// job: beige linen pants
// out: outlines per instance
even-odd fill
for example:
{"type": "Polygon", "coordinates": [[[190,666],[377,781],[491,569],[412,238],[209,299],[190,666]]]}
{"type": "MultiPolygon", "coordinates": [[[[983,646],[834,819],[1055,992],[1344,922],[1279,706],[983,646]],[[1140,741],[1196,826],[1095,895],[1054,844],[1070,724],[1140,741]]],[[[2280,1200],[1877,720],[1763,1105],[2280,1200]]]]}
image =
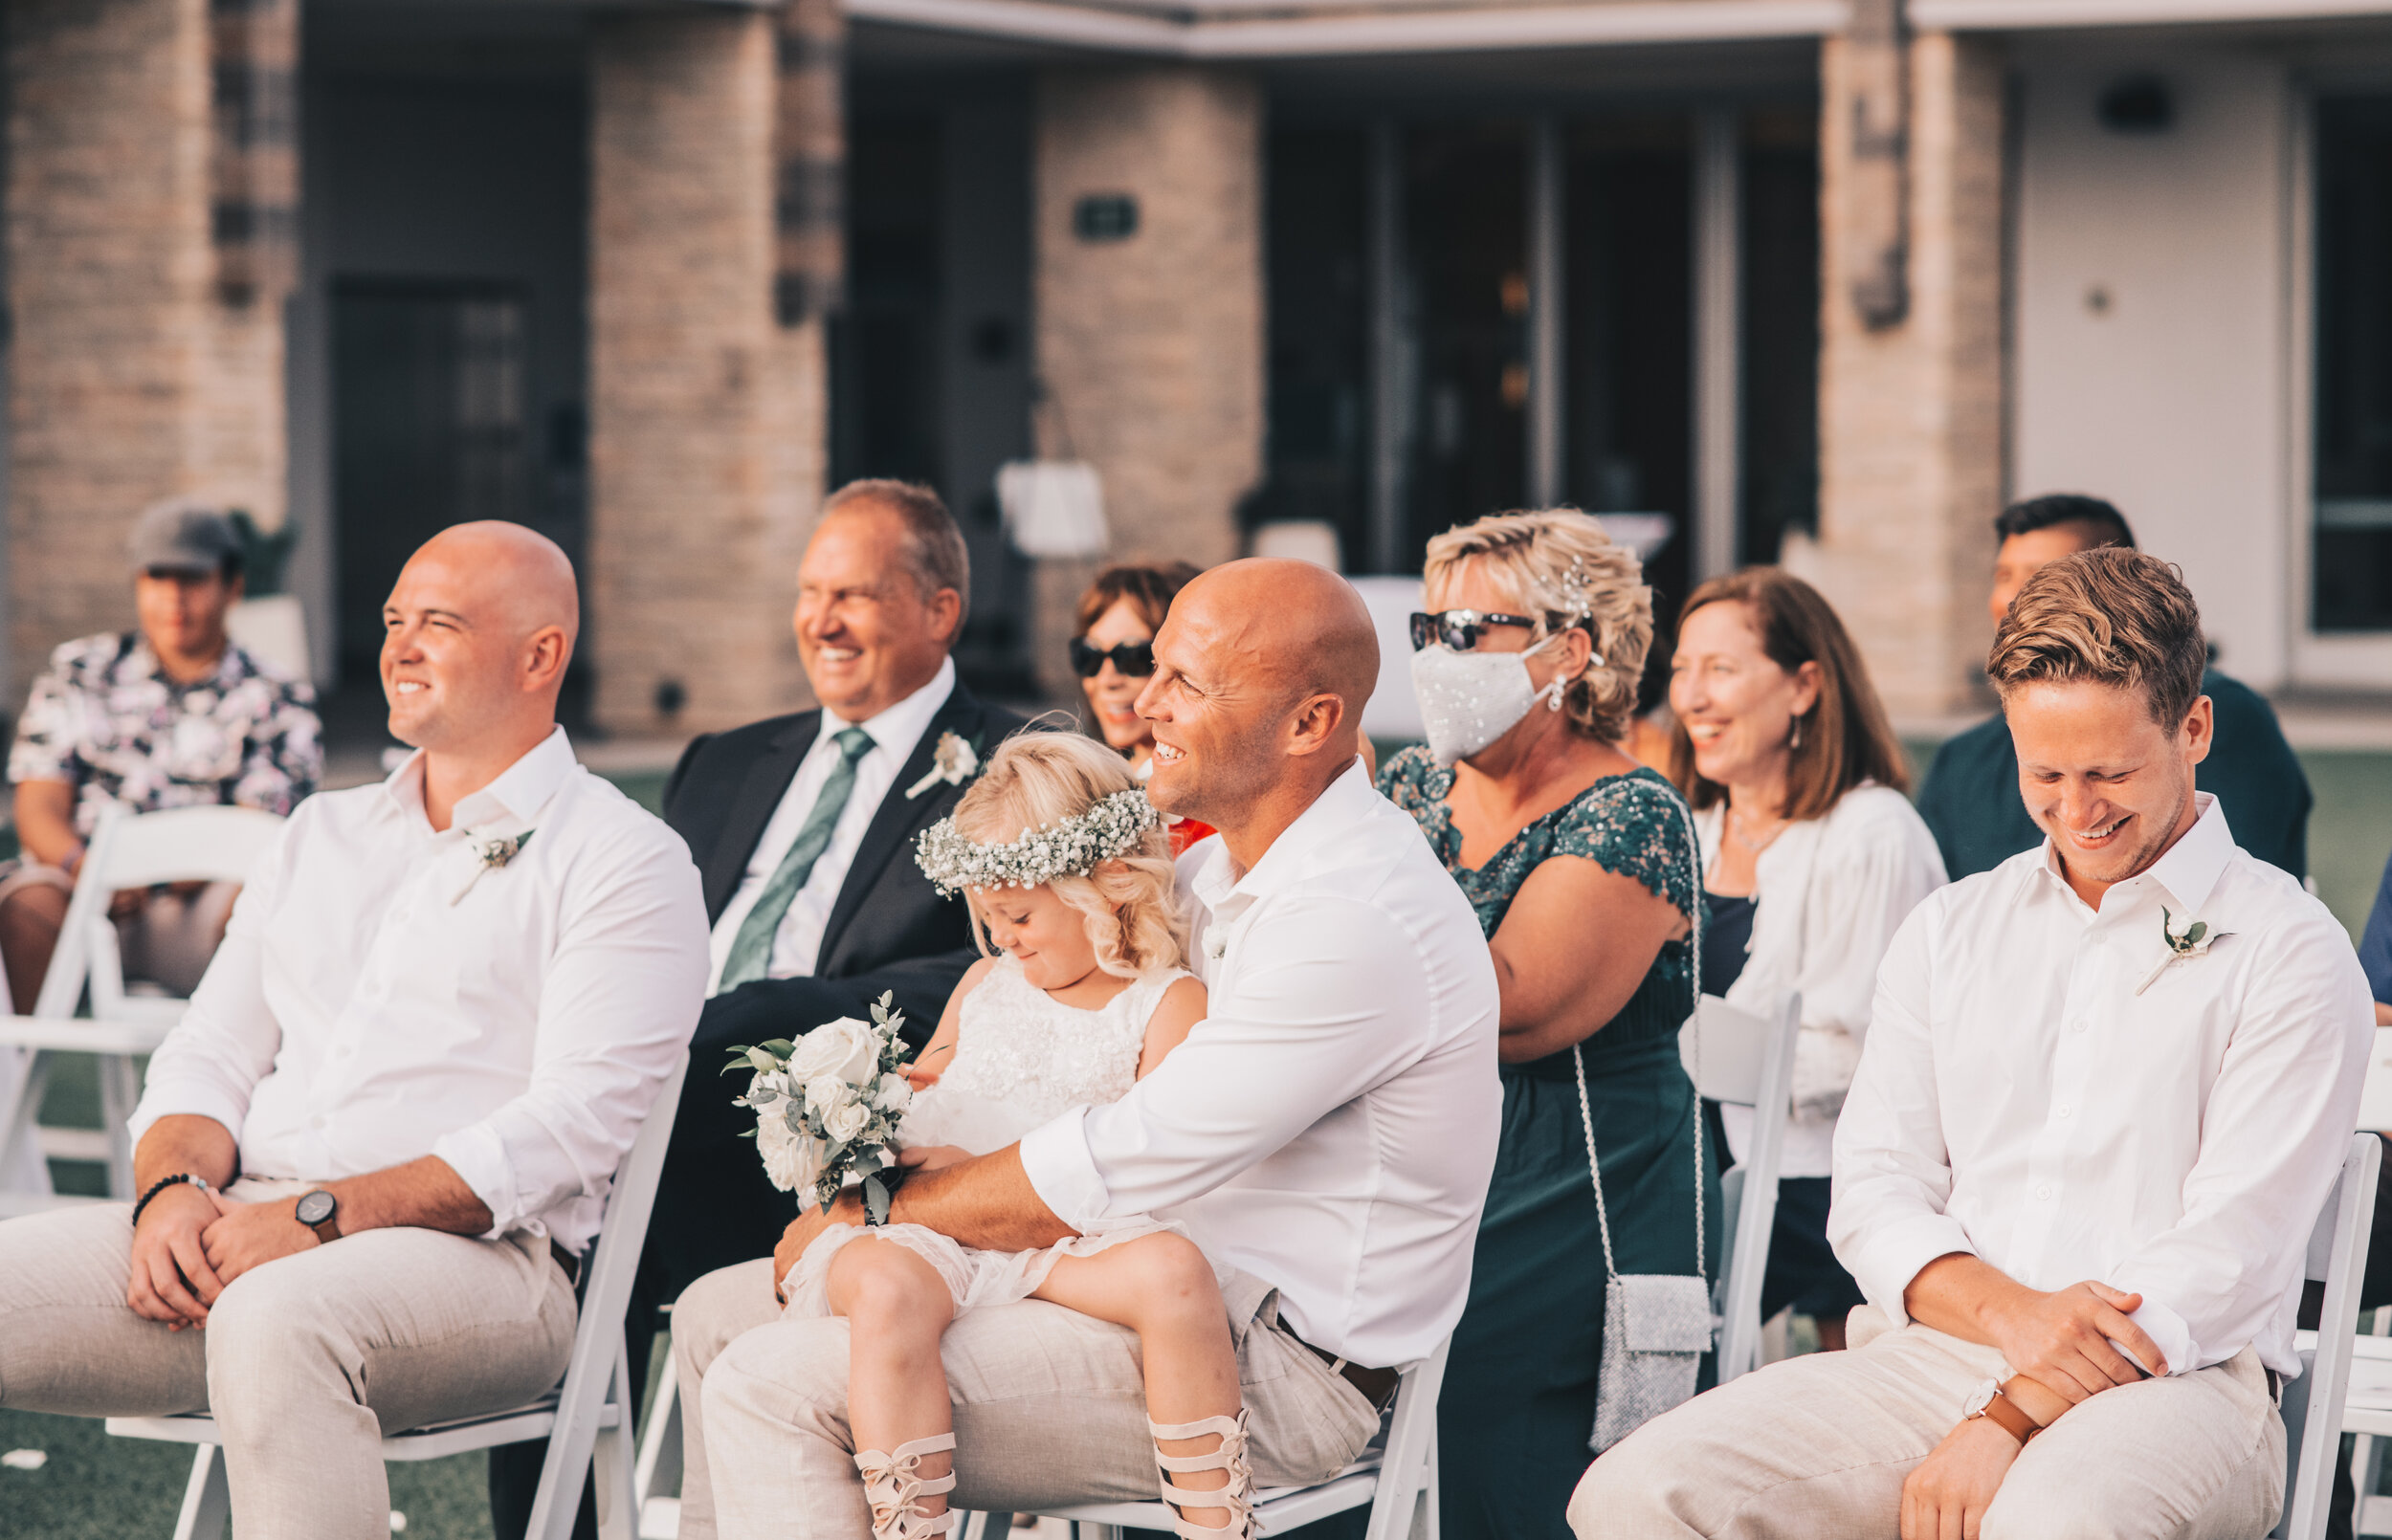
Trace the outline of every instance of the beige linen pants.
{"type": "MultiPolygon", "coordinates": [[[[674,1346],[685,1418],[680,1540],[866,1540],[872,1529],[848,1424],[849,1322],[833,1316],[783,1320],[773,1298],[770,1258],[717,1271],[689,1287],[674,1309],[674,1346]]],[[[941,1351],[955,1410],[957,1507],[976,1511],[1016,1511],[1082,1502],[1155,1500],[1159,1489],[1135,1333],[1040,1300],[963,1312],[945,1333],[941,1351]]],[[[1362,1394],[1276,1325],[1276,1290],[1240,1274],[1227,1290],[1258,1486],[1320,1482],[1351,1461],[1376,1434],[1380,1419],[1362,1394]]]]}
{"type": "MultiPolygon", "coordinates": [[[[1864,1306],[1851,1314],[1851,1351],[1792,1358],[1741,1376],[1649,1423],[1596,1461],[1577,1487],[1567,1516],[1579,1540],[1657,1540],[1661,1537],[1833,1537],[1837,1540],[1895,1540],[1904,1478],[1948,1434],[1976,1385],[2009,1374],[1998,1352],[1916,1325],[1890,1331],[1883,1313],[1864,1306]]],[[[2250,1540],[2272,1529],[2282,1506],[2286,1434],[2255,1351],[2247,1349],[2222,1366],[2107,1391],[2073,1409],[2020,1454],[1982,1521],[1982,1540],[2250,1540]]]]}
{"type": "MultiPolygon", "coordinates": [[[[421,1229],[373,1229],[256,1267],[226,1287],[203,1331],[176,1331],[136,1315],[126,1302],[131,1234],[128,1204],[82,1206],[0,1222],[0,1407],[94,1417],[210,1410],[223,1436],[234,1531],[240,1540],[388,1540],[388,1492],[379,1441],[386,1432],[506,1409],[545,1392],[563,1375],[575,1326],[575,1296],[543,1238],[520,1236],[493,1243],[421,1229]]],[[[243,1199],[291,1191],[297,1184],[241,1182],[232,1191],[243,1199]]]]}

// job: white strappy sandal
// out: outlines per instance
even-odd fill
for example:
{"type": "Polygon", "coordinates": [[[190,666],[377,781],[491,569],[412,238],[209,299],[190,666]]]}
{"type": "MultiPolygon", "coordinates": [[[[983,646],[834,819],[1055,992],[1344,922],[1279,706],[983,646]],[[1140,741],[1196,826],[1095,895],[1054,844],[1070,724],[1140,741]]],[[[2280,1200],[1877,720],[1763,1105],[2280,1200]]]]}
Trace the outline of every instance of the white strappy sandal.
{"type": "Polygon", "coordinates": [[[1251,1540],[1255,1533],[1252,1512],[1253,1481],[1247,1457],[1248,1413],[1243,1408],[1233,1417],[1215,1417],[1189,1423],[1166,1425],[1149,1421],[1150,1433],[1156,1441],[1163,1501],[1174,1508],[1173,1529],[1180,1540],[1251,1540]],[[1221,1440],[1218,1449],[1207,1455],[1171,1456],[1162,1453],[1161,1442],[1200,1438],[1216,1434],[1221,1440]],[[1174,1484],[1171,1474],[1224,1470],[1229,1474],[1226,1485],[1218,1490],[1196,1491],[1174,1484]],[[1226,1508],[1227,1520],[1219,1529],[1192,1525],[1175,1510],[1188,1508],[1226,1508]]]}
{"type": "Polygon", "coordinates": [[[858,1452],[853,1458],[863,1477],[872,1516],[874,1540],[923,1540],[950,1534],[956,1515],[951,1508],[936,1516],[925,1515],[917,1500],[922,1496],[942,1496],[953,1491],[957,1483],[953,1473],[926,1480],[917,1474],[923,1456],[954,1450],[957,1442],[952,1432],[899,1444],[892,1454],[871,1449],[858,1452]]]}

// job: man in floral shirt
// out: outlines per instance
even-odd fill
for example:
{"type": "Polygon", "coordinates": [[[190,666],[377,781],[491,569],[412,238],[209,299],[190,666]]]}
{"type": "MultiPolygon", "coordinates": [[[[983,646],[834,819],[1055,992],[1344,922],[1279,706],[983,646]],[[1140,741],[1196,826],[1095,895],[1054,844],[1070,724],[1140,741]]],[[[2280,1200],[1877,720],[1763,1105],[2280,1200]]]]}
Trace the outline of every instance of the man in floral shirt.
{"type": "MultiPolygon", "coordinates": [[[[45,972],[86,842],[103,808],[113,800],[139,813],[190,805],[241,804],[284,815],[315,787],[323,767],[320,727],[310,687],[258,661],[227,637],[225,616],[243,592],[240,539],[229,518],[212,508],[176,499],[149,509],[136,528],[131,550],[139,629],[81,638],[59,646],[33,689],[7,766],[23,860],[0,879],[0,957],[16,1009],[31,1009],[45,972]]],[[[188,993],[211,954],[233,899],[233,884],[189,891],[158,891],[119,905],[127,972],[188,993]]]]}

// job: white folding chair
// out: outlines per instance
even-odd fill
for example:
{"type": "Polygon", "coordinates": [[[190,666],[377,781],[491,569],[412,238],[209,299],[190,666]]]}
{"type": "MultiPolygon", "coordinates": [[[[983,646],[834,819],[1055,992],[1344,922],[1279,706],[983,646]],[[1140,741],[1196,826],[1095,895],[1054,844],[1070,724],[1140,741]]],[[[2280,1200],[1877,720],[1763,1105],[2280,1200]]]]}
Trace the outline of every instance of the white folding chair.
{"type": "MultiPolygon", "coordinates": [[[[2351,1470],[2358,1501],[2354,1531],[2360,1536],[2392,1534],[2392,1499],[2374,1499],[2375,1513],[2367,1511],[2383,1462],[2385,1438],[2392,1433],[2392,1341],[2370,1340],[2392,1337],[2392,1306],[2374,1310],[2371,1332],[2356,1342],[2346,1431],[2355,1434],[2351,1470]]],[[[2357,1126],[2361,1131],[2392,1133],[2392,1027],[2378,1027],[2375,1032],[2357,1126]]]]}
{"type": "MultiPolygon", "coordinates": [[[[655,1377],[653,1401],[642,1424],[634,1473],[638,1540],[677,1540],[683,1466],[682,1418],[678,1396],[676,1357],[668,1353],[655,1377]]],[[[673,1308],[668,1304],[663,1310],[669,1317],[673,1308]]]]}
{"type": "Polygon", "coordinates": [[[96,824],[44,983],[31,1014],[0,1022],[0,1150],[17,1156],[0,1163],[20,1175],[10,1191],[0,1194],[0,1214],[48,1207],[64,1200],[52,1194],[45,1160],[51,1156],[105,1161],[111,1199],[133,1199],[132,1153],[127,1126],[139,1095],[138,1057],[155,1050],[188,1002],[162,996],[127,994],[110,903],[117,891],[182,882],[243,882],[283,826],[277,815],[239,806],[206,806],[135,815],[112,803],[96,824]],[[99,1056],[101,1130],[43,1128],[37,1121],[55,1053],[84,1052],[99,1056]],[[75,1020],[89,986],[91,1021],[75,1020]]]}
{"type": "MultiPolygon", "coordinates": [[[[594,1480],[601,1540],[634,1540],[632,1418],[623,1323],[686,1069],[686,1060],[669,1077],[618,1171],[605,1208],[599,1239],[588,1259],[569,1364],[559,1388],[514,1411],[426,1426],[386,1437],[382,1446],[386,1461],[423,1461],[544,1438],[549,1441],[527,1531],[527,1540],[569,1540],[586,1475],[594,1480]]],[[[229,1493],[213,1419],[204,1412],[154,1418],[108,1419],[110,1435],[198,1444],[174,1540],[223,1540],[229,1518],[229,1493]]]]}
{"type": "MultiPolygon", "coordinates": [[[[1364,1540],[1405,1540],[1413,1535],[1439,1540],[1436,1454],[1436,1404],[1450,1347],[1450,1338],[1425,1358],[1404,1368],[1389,1412],[1384,1441],[1325,1482],[1309,1486],[1258,1489],[1254,1508],[1262,1533],[1280,1532],[1358,1507],[1370,1507],[1364,1540]]],[[[1122,1529],[1171,1531],[1173,1511],[1160,1501],[1094,1504],[1043,1510],[1040,1515],[1069,1522],[1075,1540],[1119,1540],[1122,1529]]],[[[957,1540],[1004,1540],[990,1530],[989,1514],[967,1514],[956,1526],[957,1540]]]]}
{"type": "Polygon", "coordinates": [[[1795,1042],[1800,1026],[1801,996],[1786,995],[1772,1017],[1763,1018],[1715,996],[1703,995],[1697,1013],[1680,1032],[1681,1058],[1703,1098],[1752,1108],[1756,1116],[1745,1158],[1721,1176],[1725,1204],[1720,1249],[1725,1262],[1714,1290],[1714,1308],[1721,1319],[1716,1356],[1718,1382],[1723,1384],[1760,1364],[1761,1331],[1760,1303],[1778,1198],[1782,1153],[1790,1112],[1790,1089],[1795,1042]]]}
{"type": "MultiPolygon", "coordinates": [[[[2305,1277],[2324,1283],[2319,1331],[2295,1336],[2303,1372],[2282,1388],[2281,1412],[2288,1435],[2287,1508],[2270,1540],[2320,1540],[2325,1532],[2356,1353],[2356,1304],[2366,1259],[2382,1143],[2373,1133],[2354,1133],[2339,1178],[2313,1229],[2306,1255],[2305,1277]]],[[[2392,1433],[2392,1420],[2368,1431],[2392,1433]]]]}

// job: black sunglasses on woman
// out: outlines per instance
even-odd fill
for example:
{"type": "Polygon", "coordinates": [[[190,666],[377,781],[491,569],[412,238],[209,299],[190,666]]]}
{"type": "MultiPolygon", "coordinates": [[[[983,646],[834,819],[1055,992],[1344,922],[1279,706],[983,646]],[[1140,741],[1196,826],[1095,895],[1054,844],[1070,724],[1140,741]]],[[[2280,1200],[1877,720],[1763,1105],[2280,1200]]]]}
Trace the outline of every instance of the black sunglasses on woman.
{"type": "Polygon", "coordinates": [[[1123,642],[1108,649],[1096,649],[1081,638],[1073,638],[1069,644],[1070,658],[1077,675],[1091,679],[1099,673],[1105,662],[1111,660],[1118,673],[1126,677],[1143,677],[1154,673],[1153,644],[1151,640],[1137,642],[1123,642]]]}
{"type": "Polygon", "coordinates": [[[1539,623],[1532,618],[1498,612],[1455,608],[1434,613],[1415,612],[1409,616],[1409,634],[1412,647],[1416,652],[1438,641],[1452,652],[1473,651],[1485,628],[1498,625],[1517,626],[1534,630],[1539,623]]]}

